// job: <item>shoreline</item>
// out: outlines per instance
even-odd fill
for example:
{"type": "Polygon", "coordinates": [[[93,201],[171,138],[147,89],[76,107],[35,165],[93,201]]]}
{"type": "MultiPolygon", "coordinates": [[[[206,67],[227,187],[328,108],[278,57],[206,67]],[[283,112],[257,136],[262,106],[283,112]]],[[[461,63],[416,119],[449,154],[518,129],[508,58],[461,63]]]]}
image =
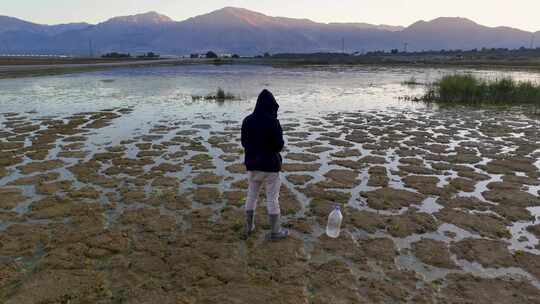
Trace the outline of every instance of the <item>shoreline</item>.
{"type": "Polygon", "coordinates": [[[122,61],[87,63],[66,63],[60,64],[56,63],[50,64],[28,65],[26,64],[0,65],[0,79],[7,79],[33,77],[60,75],[67,74],[88,72],[118,68],[137,68],[144,67],[167,66],[198,64],[208,64],[212,62],[206,59],[205,62],[195,62],[191,59],[163,59],[161,60],[144,60],[122,61]]]}
{"type": "Polygon", "coordinates": [[[540,72],[540,62],[532,61],[480,61],[476,60],[468,61],[435,61],[426,59],[422,61],[406,61],[378,57],[376,58],[362,58],[356,61],[340,60],[312,60],[305,58],[294,59],[250,58],[232,59],[228,58],[222,59],[169,59],[147,60],[116,60],[109,62],[99,59],[82,59],[78,61],[90,63],[72,63],[74,60],[66,59],[66,63],[58,63],[63,60],[54,59],[49,62],[45,60],[39,64],[16,64],[0,65],[0,80],[8,79],[49,76],[89,72],[119,68],[138,68],[168,66],[193,65],[261,65],[279,68],[312,67],[349,67],[362,66],[385,67],[432,68],[456,68],[479,69],[490,69],[506,71],[521,71],[540,72]]]}

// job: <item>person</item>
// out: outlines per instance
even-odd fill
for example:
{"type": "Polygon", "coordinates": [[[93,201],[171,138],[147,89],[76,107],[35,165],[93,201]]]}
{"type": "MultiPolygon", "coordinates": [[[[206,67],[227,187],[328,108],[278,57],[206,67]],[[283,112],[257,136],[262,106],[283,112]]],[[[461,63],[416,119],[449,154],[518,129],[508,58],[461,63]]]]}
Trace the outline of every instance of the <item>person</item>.
{"type": "Polygon", "coordinates": [[[269,240],[279,240],[287,238],[288,230],[281,228],[279,194],[281,185],[280,174],[282,163],[282,158],[280,154],[284,147],[283,131],[278,118],[278,112],[279,106],[271,92],[265,89],[259,95],[254,111],[243,120],[241,132],[241,140],[245,153],[245,165],[248,172],[248,180],[249,184],[247,198],[245,206],[246,218],[244,237],[246,240],[255,230],[255,212],[260,189],[264,184],[266,192],[266,199],[270,230],[269,240]]]}

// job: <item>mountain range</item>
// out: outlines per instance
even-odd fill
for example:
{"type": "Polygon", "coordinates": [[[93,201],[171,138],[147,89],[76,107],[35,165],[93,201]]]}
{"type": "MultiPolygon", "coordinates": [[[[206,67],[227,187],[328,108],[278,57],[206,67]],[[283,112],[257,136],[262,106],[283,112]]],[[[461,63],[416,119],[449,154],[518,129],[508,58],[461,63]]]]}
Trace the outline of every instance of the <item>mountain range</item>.
{"type": "Polygon", "coordinates": [[[222,53],[237,53],[241,55],[253,55],[265,52],[278,53],[337,52],[344,47],[347,52],[399,49],[406,47],[410,51],[452,49],[497,48],[510,48],[529,47],[536,34],[540,34],[507,27],[487,27],[464,18],[443,17],[428,21],[419,21],[407,27],[361,23],[320,23],[309,20],[269,16],[242,8],[227,7],[207,14],[198,16],[182,21],[175,21],[168,17],[154,12],[130,16],[115,17],[99,24],[77,23],[54,25],[41,25],[6,16],[0,16],[0,54],[46,54],[95,55],[113,51],[139,53],[151,51],[166,54],[180,55],[211,50],[222,53]]]}

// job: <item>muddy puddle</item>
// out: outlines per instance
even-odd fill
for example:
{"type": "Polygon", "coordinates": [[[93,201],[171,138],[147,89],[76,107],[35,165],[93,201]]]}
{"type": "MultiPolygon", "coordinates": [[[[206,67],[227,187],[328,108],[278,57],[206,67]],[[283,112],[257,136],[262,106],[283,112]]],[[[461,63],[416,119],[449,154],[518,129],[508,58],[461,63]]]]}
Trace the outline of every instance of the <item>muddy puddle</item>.
{"type": "MultiPolygon", "coordinates": [[[[540,123],[515,111],[439,109],[390,102],[370,108],[364,104],[351,104],[351,98],[390,100],[401,91],[398,80],[409,75],[403,71],[386,71],[387,82],[367,83],[368,71],[353,71],[358,85],[351,86],[352,80],[334,80],[322,88],[301,90],[297,82],[319,81],[331,76],[283,71],[254,80],[244,79],[246,88],[253,81],[276,86],[282,105],[281,115],[287,143],[280,198],[284,223],[292,232],[292,238],[282,242],[266,242],[266,209],[261,204],[256,218],[257,232],[253,239],[242,241],[243,211],[247,185],[239,142],[240,119],[250,110],[254,96],[247,89],[245,99],[230,105],[189,105],[189,92],[173,87],[168,79],[160,80],[160,107],[155,99],[142,103],[139,95],[125,92],[124,82],[132,78],[147,90],[148,75],[124,75],[122,71],[111,74],[90,74],[83,79],[47,78],[29,81],[7,92],[0,116],[0,299],[5,303],[228,303],[439,303],[537,303],[540,295],[540,123]],[[341,236],[335,240],[323,235],[327,215],[336,203],[342,205],[344,224],[341,236]],[[34,101],[25,103],[14,94],[31,90],[54,102],[49,109],[34,101]],[[63,108],[58,101],[81,96],[98,100],[91,106],[67,100],[63,108]],[[304,98],[310,103],[319,98],[320,106],[306,111],[298,100],[304,98]],[[94,86],[92,96],[76,84],[84,80],[94,86]],[[172,96],[185,96],[186,103],[170,104],[172,96]],[[326,103],[333,93],[338,100],[333,106],[326,103]],[[12,103],[22,101],[19,111],[12,103]],[[291,81],[288,92],[283,83],[291,81]],[[59,89],[64,95],[52,94],[59,89]]],[[[209,66],[209,71],[197,70],[171,78],[191,82],[220,70],[209,66]]],[[[227,78],[247,71],[241,69],[223,72],[227,78]]]]}

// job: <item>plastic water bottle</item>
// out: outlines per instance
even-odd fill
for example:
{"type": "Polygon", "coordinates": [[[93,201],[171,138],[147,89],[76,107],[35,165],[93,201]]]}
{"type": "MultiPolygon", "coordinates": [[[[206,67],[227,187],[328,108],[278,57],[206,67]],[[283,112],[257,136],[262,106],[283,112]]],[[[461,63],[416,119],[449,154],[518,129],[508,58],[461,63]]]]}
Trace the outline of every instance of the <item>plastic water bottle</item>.
{"type": "Polygon", "coordinates": [[[341,225],[343,217],[339,205],[336,205],[334,209],[329,215],[326,229],[326,233],[329,237],[334,238],[338,238],[340,233],[341,225]]]}

